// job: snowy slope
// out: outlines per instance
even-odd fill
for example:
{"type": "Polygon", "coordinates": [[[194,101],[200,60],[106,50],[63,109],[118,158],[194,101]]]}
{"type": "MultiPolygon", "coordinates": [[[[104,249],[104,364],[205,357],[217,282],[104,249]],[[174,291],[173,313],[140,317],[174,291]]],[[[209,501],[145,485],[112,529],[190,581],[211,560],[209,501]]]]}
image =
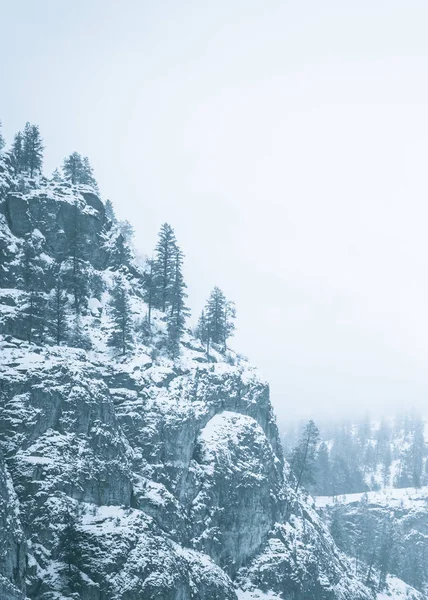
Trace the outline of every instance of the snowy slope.
{"type": "Polygon", "coordinates": [[[428,505],[428,485],[420,488],[387,488],[377,491],[372,491],[365,493],[348,494],[335,497],[319,496],[315,498],[316,506],[322,508],[329,505],[333,505],[337,502],[344,504],[360,503],[364,495],[366,496],[370,505],[376,505],[393,508],[398,508],[409,509],[414,508],[427,509],[428,505]]]}

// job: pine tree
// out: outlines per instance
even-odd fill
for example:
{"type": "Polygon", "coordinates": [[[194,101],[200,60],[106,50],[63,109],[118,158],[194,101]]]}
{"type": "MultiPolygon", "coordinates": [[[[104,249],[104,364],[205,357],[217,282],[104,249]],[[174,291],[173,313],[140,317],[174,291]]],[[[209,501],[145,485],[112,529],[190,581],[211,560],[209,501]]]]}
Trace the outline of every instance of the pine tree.
{"type": "Polygon", "coordinates": [[[74,152],[65,159],[64,158],[63,167],[64,178],[74,185],[81,184],[88,185],[98,190],[98,186],[93,174],[93,170],[90,164],[88,157],[82,157],[78,152],[74,152]]]}
{"type": "Polygon", "coordinates": [[[370,512],[368,496],[365,492],[360,499],[358,510],[358,519],[353,532],[353,537],[354,555],[356,559],[356,573],[358,573],[358,564],[360,564],[361,575],[365,575],[365,584],[373,590],[377,589],[377,583],[374,579],[374,570],[376,555],[378,548],[378,538],[376,524],[374,515],[370,512]]]}
{"type": "Polygon", "coordinates": [[[297,446],[293,450],[290,463],[290,468],[295,480],[295,493],[302,485],[313,484],[315,481],[315,463],[317,448],[319,440],[319,431],[314,422],[310,420],[304,429],[297,446]]]}
{"type": "Polygon", "coordinates": [[[58,168],[56,168],[53,172],[51,177],[52,181],[58,182],[62,182],[63,180],[63,179],[60,172],[58,168]]]}
{"type": "Polygon", "coordinates": [[[155,284],[154,271],[154,260],[150,258],[147,262],[148,269],[144,271],[143,279],[144,291],[144,299],[148,306],[147,318],[147,322],[150,327],[151,321],[151,317],[154,300],[156,292],[155,284]]]}
{"type": "Polygon", "coordinates": [[[90,349],[92,345],[89,337],[85,331],[82,324],[81,314],[78,311],[74,316],[74,321],[71,332],[70,341],[70,346],[77,348],[82,348],[86,350],[90,349]]]}
{"type": "Polygon", "coordinates": [[[371,424],[370,417],[367,413],[360,421],[358,424],[358,437],[361,445],[365,445],[370,437],[371,433],[371,424]]]}
{"type": "Polygon", "coordinates": [[[225,323],[226,299],[221,289],[216,286],[212,291],[206,305],[205,312],[206,317],[209,341],[216,344],[221,344],[224,342],[225,334],[225,323]]]}
{"type": "Polygon", "coordinates": [[[88,281],[88,290],[91,298],[97,298],[100,302],[104,291],[105,287],[104,281],[101,274],[96,271],[91,271],[88,281]]]}
{"type": "Polygon", "coordinates": [[[27,299],[24,303],[21,309],[27,325],[27,340],[31,343],[44,343],[44,333],[46,310],[46,302],[44,296],[41,292],[31,289],[28,293],[27,299]]]}
{"type": "Polygon", "coordinates": [[[109,345],[121,351],[121,355],[125,355],[129,349],[132,342],[132,322],[126,280],[120,275],[115,278],[114,285],[111,294],[111,312],[113,327],[109,340],[109,345]]]}
{"type": "Polygon", "coordinates": [[[330,531],[332,536],[334,540],[337,545],[341,550],[346,551],[347,540],[346,531],[344,524],[344,521],[342,513],[342,508],[337,502],[333,507],[331,515],[330,527],[330,531]]]}
{"type": "Polygon", "coordinates": [[[390,571],[390,564],[393,551],[393,545],[392,524],[388,514],[384,520],[379,542],[378,559],[377,559],[379,571],[379,579],[377,589],[378,592],[382,591],[386,584],[387,575],[390,571]]]}
{"type": "Polygon", "coordinates": [[[177,248],[175,255],[175,270],[174,279],[171,290],[171,307],[167,318],[168,338],[168,352],[172,358],[176,358],[179,354],[179,344],[185,328],[186,319],[189,315],[189,310],[185,303],[187,297],[186,288],[184,281],[182,272],[183,256],[181,250],[177,248]]]}
{"type": "Polygon", "coordinates": [[[316,493],[319,495],[332,495],[331,476],[331,471],[330,458],[328,448],[325,442],[322,442],[319,447],[316,458],[315,470],[316,480],[316,493]]]}
{"type": "Polygon", "coordinates": [[[50,327],[56,344],[58,345],[66,339],[67,333],[67,295],[66,295],[62,279],[59,271],[56,276],[55,286],[49,300],[49,308],[51,327],[50,327]]]}
{"type": "Polygon", "coordinates": [[[236,310],[235,305],[233,301],[226,301],[224,313],[224,349],[227,350],[227,340],[234,335],[235,329],[235,325],[234,321],[236,318],[236,310]]]}
{"type": "Polygon", "coordinates": [[[383,455],[382,474],[382,479],[384,487],[387,487],[389,484],[391,471],[392,457],[390,446],[389,443],[385,450],[383,455]]]}
{"type": "Polygon", "coordinates": [[[197,326],[195,332],[196,337],[203,343],[201,344],[206,344],[208,340],[208,327],[207,320],[205,314],[205,310],[202,310],[201,314],[199,318],[197,326]]]}
{"type": "Polygon", "coordinates": [[[111,240],[111,250],[110,259],[111,265],[117,269],[129,265],[131,258],[131,251],[125,239],[120,230],[116,224],[110,232],[111,240]]]}
{"type": "Polygon", "coordinates": [[[24,241],[22,262],[23,266],[23,279],[21,284],[26,293],[26,297],[20,309],[20,314],[25,326],[27,340],[30,342],[41,343],[44,341],[45,326],[46,320],[46,303],[44,295],[41,290],[41,269],[38,260],[37,252],[31,239],[29,238],[24,241]]]}
{"type": "Polygon", "coordinates": [[[87,281],[83,259],[84,245],[84,237],[80,227],[79,210],[76,202],[73,209],[73,220],[71,236],[71,249],[72,271],[71,277],[74,302],[74,309],[76,313],[80,313],[87,294],[87,281]]]}
{"type": "Polygon", "coordinates": [[[11,150],[11,155],[12,163],[16,176],[23,171],[24,165],[24,145],[23,136],[22,132],[18,131],[15,135],[11,150]]]}
{"type": "Polygon", "coordinates": [[[77,526],[77,515],[68,507],[64,517],[63,527],[60,533],[59,539],[58,552],[59,556],[67,566],[67,573],[68,585],[71,592],[78,592],[80,583],[79,568],[81,558],[80,535],[77,526]]]}
{"type": "Polygon", "coordinates": [[[413,430],[411,450],[412,470],[412,482],[414,487],[421,487],[421,480],[422,476],[425,451],[424,426],[424,421],[419,417],[415,417],[413,430]]]}
{"type": "Polygon", "coordinates": [[[204,316],[201,325],[203,325],[202,329],[198,327],[197,331],[201,331],[202,337],[199,338],[207,345],[207,354],[209,354],[210,343],[221,345],[226,351],[227,343],[227,339],[233,335],[235,328],[234,320],[236,317],[236,310],[233,302],[227,300],[221,289],[216,286],[212,291],[204,309],[204,316]]]}
{"type": "Polygon", "coordinates": [[[28,172],[31,178],[37,172],[41,172],[43,161],[43,141],[40,134],[39,127],[36,125],[32,125],[28,122],[27,122],[24,129],[23,138],[23,163],[24,169],[28,172]]]}
{"type": "Polygon", "coordinates": [[[108,198],[105,203],[105,213],[106,217],[114,223],[117,220],[116,217],[114,209],[113,204],[108,198]]]}
{"type": "Polygon", "coordinates": [[[98,192],[98,185],[93,173],[93,169],[89,161],[89,157],[83,157],[83,161],[81,179],[80,183],[93,187],[98,192]]]}
{"type": "Polygon", "coordinates": [[[62,169],[64,174],[65,179],[74,185],[80,183],[81,183],[82,174],[83,170],[83,160],[81,154],[74,152],[66,158],[64,160],[62,169]]]}
{"type": "Polygon", "coordinates": [[[400,574],[405,581],[414,587],[419,590],[423,590],[426,580],[427,564],[426,547],[424,539],[421,539],[422,536],[414,529],[408,534],[405,547],[401,551],[402,564],[401,567],[402,570],[400,574]]]}
{"type": "Polygon", "coordinates": [[[171,306],[173,284],[175,277],[177,244],[174,232],[170,224],[164,223],[161,228],[159,234],[159,239],[155,251],[154,273],[155,289],[156,293],[154,298],[153,306],[164,312],[171,306]]]}
{"type": "Polygon", "coordinates": [[[2,151],[5,146],[5,141],[4,137],[2,133],[2,123],[0,120],[0,152],[2,151]]]}
{"type": "Polygon", "coordinates": [[[134,229],[130,222],[126,220],[123,220],[118,222],[118,227],[123,237],[127,244],[131,244],[134,236],[134,229]]]}

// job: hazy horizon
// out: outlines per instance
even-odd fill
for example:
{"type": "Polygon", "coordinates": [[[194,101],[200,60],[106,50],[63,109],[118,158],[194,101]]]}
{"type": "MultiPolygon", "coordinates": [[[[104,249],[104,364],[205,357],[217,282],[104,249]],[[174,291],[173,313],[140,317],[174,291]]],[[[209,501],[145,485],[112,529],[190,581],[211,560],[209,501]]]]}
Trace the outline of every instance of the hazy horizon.
{"type": "Polygon", "coordinates": [[[45,144],[45,172],[50,173],[74,150],[89,156],[104,199],[111,198],[120,218],[127,218],[136,228],[135,244],[142,252],[151,253],[161,223],[171,222],[185,255],[185,273],[194,323],[212,287],[217,284],[237,304],[237,334],[231,345],[257,365],[270,383],[274,405],[281,418],[360,413],[392,414],[411,405],[426,413],[428,390],[428,268],[427,209],[428,117],[428,39],[426,35],[428,4],[421,2],[288,2],[162,2],[75,2],[69,5],[43,0],[35,4],[27,0],[3,9],[2,51],[0,116],[8,143],[27,120],[39,125],[45,144]]]}

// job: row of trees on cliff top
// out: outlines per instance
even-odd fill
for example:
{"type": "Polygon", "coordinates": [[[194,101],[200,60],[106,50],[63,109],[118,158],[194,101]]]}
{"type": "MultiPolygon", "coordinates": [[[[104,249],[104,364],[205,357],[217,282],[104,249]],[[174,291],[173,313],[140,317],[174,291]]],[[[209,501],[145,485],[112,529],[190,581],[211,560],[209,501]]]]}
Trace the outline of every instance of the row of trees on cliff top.
{"type": "MultiPolygon", "coordinates": [[[[55,288],[50,292],[49,299],[36,283],[39,278],[38,244],[30,237],[26,239],[23,247],[24,279],[21,286],[28,292],[28,301],[23,304],[22,311],[27,327],[27,339],[32,342],[42,342],[50,339],[58,344],[64,342],[81,347],[89,347],[89,338],[84,334],[81,322],[82,311],[94,285],[94,275],[89,283],[86,260],[85,237],[81,229],[76,204],[69,243],[69,259],[63,264],[55,266],[55,288]],[[74,314],[74,324],[70,332],[70,313],[74,314]]],[[[167,349],[171,357],[178,357],[180,348],[180,342],[185,330],[190,311],[187,305],[187,287],[183,275],[184,255],[178,244],[174,231],[170,225],[166,223],[161,227],[153,258],[148,261],[142,279],[144,296],[148,306],[147,323],[150,329],[153,308],[163,312],[167,325],[167,349]]],[[[126,221],[117,221],[111,201],[107,200],[105,207],[107,216],[113,224],[112,265],[117,271],[110,294],[111,301],[109,310],[112,322],[112,333],[108,343],[125,355],[131,347],[133,336],[133,321],[131,315],[129,287],[126,271],[131,259],[130,243],[133,233],[132,226],[126,221]]],[[[209,356],[211,346],[221,351],[226,349],[228,339],[234,334],[236,311],[233,303],[227,299],[219,287],[214,287],[199,320],[195,333],[198,338],[205,346],[209,356]]],[[[26,123],[24,129],[16,134],[9,151],[15,175],[32,177],[42,172],[44,147],[38,126],[26,123]]],[[[63,161],[62,171],[56,170],[53,175],[53,180],[65,180],[73,184],[85,184],[97,189],[97,184],[88,158],[74,152],[63,161]]],[[[0,124],[0,151],[6,147],[0,124]]]]}
{"type": "MultiPolygon", "coordinates": [[[[44,146],[39,127],[40,126],[27,122],[23,130],[16,133],[10,148],[9,152],[14,170],[16,175],[25,174],[31,177],[42,173],[44,154],[44,146]]],[[[74,152],[64,159],[61,171],[57,169],[54,173],[54,178],[61,178],[73,184],[81,184],[88,185],[96,189],[98,186],[91,166],[88,157],[85,157],[76,152],[74,152]]],[[[2,131],[1,121],[0,123],[0,151],[4,150],[6,143],[2,131]]]]}

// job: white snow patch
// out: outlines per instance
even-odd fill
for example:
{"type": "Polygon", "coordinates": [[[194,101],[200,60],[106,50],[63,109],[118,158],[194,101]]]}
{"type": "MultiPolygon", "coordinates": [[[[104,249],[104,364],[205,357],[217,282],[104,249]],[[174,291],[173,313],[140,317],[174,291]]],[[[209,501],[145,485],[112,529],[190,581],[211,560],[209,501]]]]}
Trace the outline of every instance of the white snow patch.
{"type": "MultiPolygon", "coordinates": [[[[418,488],[388,488],[378,491],[373,491],[367,492],[367,496],[369,504],[375,504],[393,508],[397,507],[414,508],[428,508],[428,486],[418,488]]],[[[319,496],[315,498],[315,503],[317,507],[322,508],[336,503],[347,504],[357,503],[361,501],[365,493],[356,493],[347,495],[333,496],[319,496]]]]}

